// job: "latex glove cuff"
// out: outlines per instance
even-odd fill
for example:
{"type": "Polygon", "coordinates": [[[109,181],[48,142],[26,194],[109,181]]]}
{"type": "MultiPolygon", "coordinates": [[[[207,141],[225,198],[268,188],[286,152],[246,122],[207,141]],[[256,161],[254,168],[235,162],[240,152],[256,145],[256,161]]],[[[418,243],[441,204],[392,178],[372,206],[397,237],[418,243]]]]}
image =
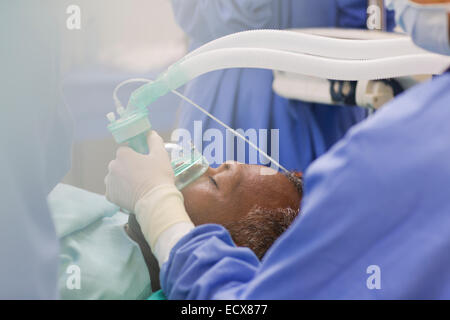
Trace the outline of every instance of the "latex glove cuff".
{"type": "Polygon", "coordinates": [[[136,217],[141,227],[142,232],[153,251],[159,237],[165,230],[178,223],[183,222],[193,224],[185,209],[183,196],[179,190],[173,184],[166,184],[154,188],[146,194],[136,203],[135,210],[136,217]]]}

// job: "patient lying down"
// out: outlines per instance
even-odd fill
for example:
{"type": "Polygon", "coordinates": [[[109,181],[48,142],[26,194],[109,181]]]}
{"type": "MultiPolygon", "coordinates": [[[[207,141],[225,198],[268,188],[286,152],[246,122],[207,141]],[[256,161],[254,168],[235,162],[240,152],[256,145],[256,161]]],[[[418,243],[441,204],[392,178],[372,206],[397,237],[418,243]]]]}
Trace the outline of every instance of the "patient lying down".
{"type": "MultiPolygon", "coordinates": [[[[262,167],[257,165],[250,165],[231,162],[222,165],[216,169],[210,168],[197,180],[182,190],[186,209],[193,223],[197,225],[212,223],[223,225],[229,232],[236,245],[250,248],[261,259],[273,243],[289,226],[297,216],[302,195],[302,183],[301,174],[293,172],[286,174],[279,173],[269,174],[260,174],[272,169],[265,168],[261,171],[262,167]]],[[[159,270],[157,262],[144,238],[134,215],[130,215],[128,222],[125,229],[129,236],[138,243],[144,256],[152,281],[152,291],[159,290],[159,270]]]]}

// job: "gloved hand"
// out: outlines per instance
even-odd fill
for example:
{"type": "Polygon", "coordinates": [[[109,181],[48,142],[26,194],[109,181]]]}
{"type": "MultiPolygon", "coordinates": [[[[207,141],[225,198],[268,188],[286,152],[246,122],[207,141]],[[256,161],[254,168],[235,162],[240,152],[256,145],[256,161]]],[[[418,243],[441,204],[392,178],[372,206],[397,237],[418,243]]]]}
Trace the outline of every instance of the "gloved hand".
{"type": "Polygon", "coordinates": [[[155,131],[151,131],[147,138],[149,149],[149,155],[140,154],[128,147],[120,147],[117,151],[115,160],[111,161],[108,168],[109,172],[105,179],[107,199],[130,212],[135,212],[136,203],[147,193],[156,187],[164,185],[174,185],[174,174],[170,164],[170,158],[164,146],[163,140],[155,131]]]}
{"type": "MultiPolygon", "coordinates": [[[[183,196],[175,185],[175,180],[169,157],[161,137],[153,130],[148,137],[149,155],[140,154],[127,147],[121,147],[117,152],[116,159],[109,164],[109,172],[105,179],[106,189],[106,196],[108,200],[131,212],[135,213],[143,234],[147,241],[159,260],[166,259],[167,251],[170,252],[170,248],[164,250],[155,248],[159,236],[165,231],[178,224],[183,226],[183,234],[194,227],[185,209],[183,196]]],[[[182,235],[178,230],[177,238],[182,235]]]]}

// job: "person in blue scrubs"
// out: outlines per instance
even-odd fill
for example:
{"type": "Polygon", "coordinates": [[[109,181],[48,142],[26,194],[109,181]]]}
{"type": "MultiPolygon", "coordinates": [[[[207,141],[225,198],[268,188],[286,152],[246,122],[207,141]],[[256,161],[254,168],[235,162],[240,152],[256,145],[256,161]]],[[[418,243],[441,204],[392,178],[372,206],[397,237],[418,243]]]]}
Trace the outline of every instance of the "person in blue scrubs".
{"type": "Polygon", "coordinates": [[[450,263],[448,231],[450,227],[450,143],[447,138],[450,134],[450,72],[413,89],[387,105],[373,117],[353,129],[325,155],[312,164],[305,174],[305,194],[300,217],[274,245],[260,263],[250,251],[235,247],[227,231],[219,225],[205,225],[196,228],[182,239],[172,250],[169,260],[162,269],[161,278],[162,287],[169,299],[419,299],[450,298],[450,263]],[[380,289],[369,289],[367,282],[372,275],[371,268],[379,268],[380,289]]]}
{"type": "MultiPolygon", "coordinates": [[[[277,142],[272,142],[269,133],[267,144],[269,153],[276,157],[286,169],[304,171],[313,160],[327,151],[353,125],[366,117],[365,109],[308,103],[282,98],[272,91],[273,74],[271,70],[249,69],[230,69],[211,72],[189,82],[184,90],[184,94],[234,129],[279,129],[279,137],[277,142]],[[269,150],[272,143],[278,143],[279,152],[269,150]]],[[[172,0],[176,20],[191,39],[190,50],[194,49],[209,41],[236,32],[254,29],[278,29],[323,27],[366,28],[366,20],[367,0],[323,0],[319,1],[299,0],[264,0],[260,1],[246,0],[241,1],[203,0],[172,0]]],[[[187,103],[182,102],[179,127],[188,129],[193,137],[194,133],[194,121],[202,121],[203,132],[210,128],[219,129],[226,138],[225,129],[187,103]]],[[[245,161],[237,158],[236,148],[226,146],[224,141],[224,160],[245,161]]],[[[388,30],[392,29],[394,24],[392,13],[388,15],[388,30]]],[[[267,160],[260,156],[257,164],[267,164],[267,160]]],[[[212,165],[219,165],[212,159],[208,159],[212,165]]],[[[249,162],[247,146],[246,158],[249,162]]]]}
{"type": "MultiPolygon", "coordinates": [[[[372,117],[353,127],[344,138],[310,166],[304,176],[305,190],[300,216],[269,250],[260,262],[248,248],[236,247],[229,234],[222,226],[211,224],[195,227],[189,226],[182,208],[182,202],[170,188],[171,184],[169,159],[163,160],[163,141],[154,134],[149,138],[150,155],[143,156],[125,148],[110,167],[107,190],[111,201],[126,203],[135,207],[140,228],[154,230],[159,233],[144,233],[150,240],[162,268],[160,277],[163,290],[169,299],[423,299],[450,299],[450,239],[448,232],[450,225],[450,125],[450,71],[445,73],[405,92],[386,105],[372,117]],[[164,182],[154,184],[139,198],[135,193],[143,193],[142,185],[138,183],[147,174],[164,182]],[[137,167],[148,167],[134,177],[122,174],[137,167]],[[108,191],[115,188],[116,197],[108,191]],[[124,195],[127,189],[131,197],[124,195]],[[175,235],[179,240],[173,241],[175,235]]],[[[397,20],[412,37],[416,44],[429,50],[450,56],[449,8],[444,6],[427,7],[408,0],[395,0],[397,20]]]]}
{"type": "Polygon", "coordinates": [[[350,130],[349,134],[326,154],[311,165],[305,176],[305,193],[301,216],[273,246],[261,262],[248,250],[235,247],[227,231],[219,225],[205,225],[196,228],[182,239],[172,250],[169,260],[162,269],[161,278],[162,287],[169,299],[417,299],[450,299],[450,263],[448,231],[450,227],[450,143],[447,138],[450,134],[450,72],[411,90],[386,106],[372,118],[350,130]],[[380,287],[372,289],[367,283],[374,274],[373,267],[379,270],[380,287]]]}

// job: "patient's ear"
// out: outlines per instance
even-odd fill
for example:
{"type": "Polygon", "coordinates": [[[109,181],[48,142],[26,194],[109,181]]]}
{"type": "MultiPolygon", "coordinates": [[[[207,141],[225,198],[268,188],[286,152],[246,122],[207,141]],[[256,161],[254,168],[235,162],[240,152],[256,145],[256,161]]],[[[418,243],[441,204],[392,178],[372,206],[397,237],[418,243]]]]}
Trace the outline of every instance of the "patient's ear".
{"type": "Polygon", "coordinates": [[[153,254],[150,247],[147,242],[142,232],[139,224],[134,214],[130,214],[128,219],[128,223],[125,228],[125,229],[130,238],[138,244],[140,248],[142,253],[148,269],[151,282],[152,291],[154,292],[161,289],[159,277],[160,270],[159,265],[157,260],[153,254]]]}

